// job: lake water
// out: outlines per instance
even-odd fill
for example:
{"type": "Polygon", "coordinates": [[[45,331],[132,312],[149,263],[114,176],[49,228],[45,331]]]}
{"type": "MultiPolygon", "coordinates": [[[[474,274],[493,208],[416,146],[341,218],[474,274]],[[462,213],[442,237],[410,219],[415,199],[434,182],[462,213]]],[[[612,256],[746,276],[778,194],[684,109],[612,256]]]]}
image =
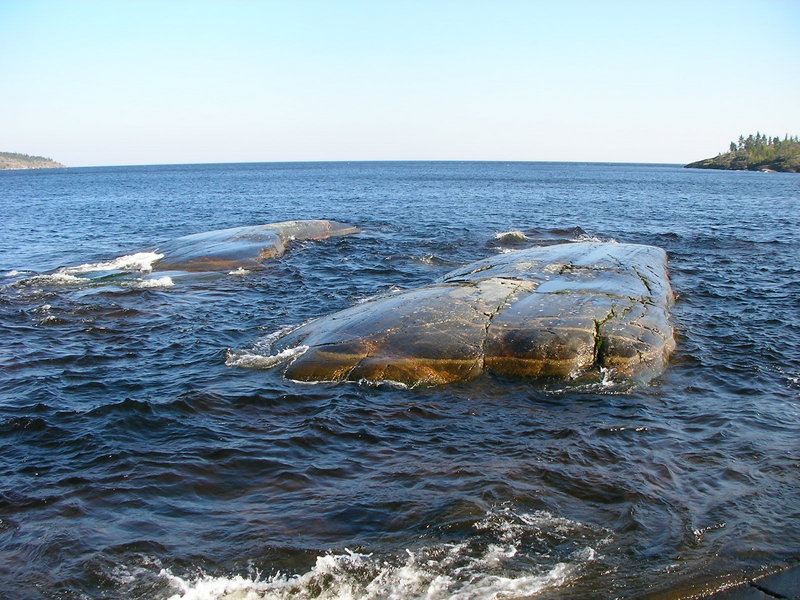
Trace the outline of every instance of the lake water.
{"type": "Polygon", "coordinates": [[[800,179],[797,175],[689,170],[667,165],[423,162],[193,165],[0,172],[0,597],[4,599],[411,598],[675,598],[799,560],[800,544],[800,179]],[[283,380],[280,370],[242,369],[225,363],[237,351],[267,352],[271,334],[380,294],[430,283],[457,266],[518,247],[593,238],[665,247],[677,300],[672,315],[678,345],[666,373],[645,387],[572,387],[555,382],[509,381],[486,376],[464,384],[410,390],[389,385],[303,384],[283,380]],[[304,218],[325,218],[356,224],[364,230],[357,236],[294,244],[286,255],[249,274],[165,279],[99,273],[84,266],[153,249],[169,238],[216,229],[304,218]],[[528,241],[502,242],[497,233],[524,231],[528,241]]]}

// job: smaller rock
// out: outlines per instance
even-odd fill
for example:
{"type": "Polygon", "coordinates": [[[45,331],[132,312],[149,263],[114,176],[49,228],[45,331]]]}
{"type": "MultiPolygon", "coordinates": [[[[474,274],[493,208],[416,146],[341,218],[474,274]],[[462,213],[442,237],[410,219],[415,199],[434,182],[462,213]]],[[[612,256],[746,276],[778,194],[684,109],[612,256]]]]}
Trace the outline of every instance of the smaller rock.
{"type": "Polygon", "coordinates": [[[183,236],[165,243],[157,251],[165,256],[154,265],[154,270],[187,271],[232,271],[260,268],[263,261],[283,255],[289,243],[294,240],[319,240],[337,236],[351,235],[359,232],[358,227],[329,220],[299,220],[218,230],[183,236]]]}

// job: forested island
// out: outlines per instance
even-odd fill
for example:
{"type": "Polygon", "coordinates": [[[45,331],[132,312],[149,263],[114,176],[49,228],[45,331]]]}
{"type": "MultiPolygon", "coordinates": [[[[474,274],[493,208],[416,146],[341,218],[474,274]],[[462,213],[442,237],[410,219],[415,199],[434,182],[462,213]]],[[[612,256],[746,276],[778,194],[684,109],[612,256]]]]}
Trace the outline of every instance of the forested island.
{"type": "Polygon", "coordinates": [[[17,153],[5,152],[0,152],[0,170],[31,169],[60,168],[65,168],[65,165],[44,157],[17,153]]]}
{"type": "Polygon", "coordinates": [[[747,138],[740,136],[738,142],[731,142],[728,152],[719,154],[718,156],[691,163],[684,166],[691,168],[763,171],[800,172],[800,140],[797,136],[791,137],[787,135],[782,139],[778,137],[769,137],[757,131],[755,135],[751,134],[747,138]]]}

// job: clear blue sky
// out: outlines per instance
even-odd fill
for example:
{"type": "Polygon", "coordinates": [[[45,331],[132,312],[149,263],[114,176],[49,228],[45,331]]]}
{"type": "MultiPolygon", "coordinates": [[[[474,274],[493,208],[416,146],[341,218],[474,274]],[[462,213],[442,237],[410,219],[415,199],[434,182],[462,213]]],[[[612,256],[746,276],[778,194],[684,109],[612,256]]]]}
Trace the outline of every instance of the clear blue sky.
{"type": "Polygon", "coordinates": [[[718,153],[741,133],[800,134],[800,1],[572,1],[498,0],[488,1],[330,0],[326,1],[0,0],[0,150],[48,155],[71,166],[168,163],[324,160],[536,160],[655,162],[686,162],[718,153]]]}

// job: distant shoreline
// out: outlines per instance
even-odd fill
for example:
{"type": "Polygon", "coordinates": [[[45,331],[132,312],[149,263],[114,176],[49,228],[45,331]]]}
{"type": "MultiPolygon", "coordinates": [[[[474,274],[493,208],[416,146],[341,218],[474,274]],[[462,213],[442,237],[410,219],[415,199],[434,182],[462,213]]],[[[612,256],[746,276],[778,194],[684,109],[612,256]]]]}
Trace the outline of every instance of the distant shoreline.
{"type": "Polygon", "coordinates": [[[20,170],[43,169],[64,168],[66,166],[49,158],[39,156],[33,156],[24,154],[7,152],[0,152],[0,170],[20,170]]]}
{"type": "Polygon", "coordinates": [[[687,164],[685,168],[749,171],[800,173],[800,139],[796,136],[789,137],[788,134],[782,139],[765,135],[758,132],[747,137],[740,136],[738,142],[730,142],[729,151],[716,156],[687,164]]]}
{"type": "Polygon", "coordinates": [[[290,160],[202,162],[193,163],[189,162],[163,163],[115,164],[65,166],[60,164],[60,168],[80,169],[152,168],[198,167],[245,166],[272,165],[356,165],[360,164],[367,165],[455,164],[488,164],[495,165],[499,164],[516,165],[572,165],[605,166],[658,167],[669,167],[682,168],[684,164],[676,162],[643,162],[560,160],[514,160],[446,159],[400,159],[396,160],[386,159],[366,160],[290,160]]]}

